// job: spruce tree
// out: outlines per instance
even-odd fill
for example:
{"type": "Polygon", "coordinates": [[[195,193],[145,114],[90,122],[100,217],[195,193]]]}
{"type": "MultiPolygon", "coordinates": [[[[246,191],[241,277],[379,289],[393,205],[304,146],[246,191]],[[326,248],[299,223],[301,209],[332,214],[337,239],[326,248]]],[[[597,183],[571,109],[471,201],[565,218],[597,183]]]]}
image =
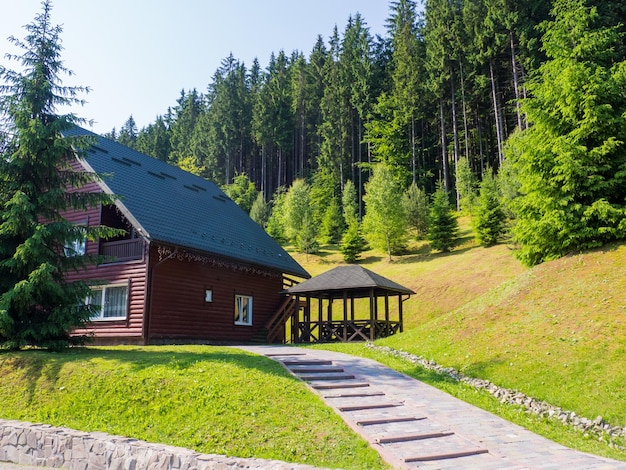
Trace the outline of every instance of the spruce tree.
{"type": "Polygon", "coordinates": [[[491,171],[487,171],[484,176],[480,186],[480,191],[473,221],[474,230],[477,242],[484,246],[490,246],[496,244],[499,238],[504,231],[506,217],[500,201],[500,195],[496,179],[493,176],[491,171]]]}
{"type": "Polygon", "coordinates": [[[407,218],[408,226],[414,231],[415,235],[418,240],[424,238],[428,231],[429,206],[427,193],[419,187],[414,181],[404,194],[402,201],[407,218]]]}
{"type": "Polygon", "coordinates": [[[345,224],[342,213],[341,208],[337,199],[333,197],[325,212],[322,220],[321,233],[321,238],[324,243],[336,244],[340,242],[342,234],[345,224]]]}
{"type": "Polygon", "coordinates": [[[361,234],[361,224],[356,220],[352,220],[345,232],[343,236],[340,248],[345,262],[350,263],[354,263],[359,260],[361,254],[365,247],[365,242],[361,234]]]}
{"type": "Polygon", "coordinates": [[[447,252],[454,246],[458,227],[458,223],[451,206],[448,192],[444,190],[443,182],[439,182],[431,204],[428,239],[429,237],[431,249],[447,252]]]}
{"type": "Polygon", "coordinates": [[[548,59],[540,68],[535,80],[528,84],[530,95],[524,106],[531,128],[515,135],[510,143],[509,152],[521,183],[520,196],[514,202],[516,217],[513,234],[520,247],[518,254],[521,260],[530,265],[556,258],[573,251],[595,247],[612,240],[624,239],[626,235],[626,114],[626,62],[619,62],[615,51],[623,41],[617,29],[598,26],[597,9],[586,7],[584,0],[556,0],[553,9],[554,20],[541,25],[544,31],[543,43],[548,59]]]}
{"type": "Polygon", "coordinates": [[[70,167],[76,148],[82,157],[87,156],[84,150],[89,143],[85,139],[64,137],[63,133],[82,121],[73,114],[57,115],[57,107],[82,103],[78,96],[87,89],[80,87],[63,87],[60,74],[71,74],[60,61],[62,27],[51,25],[51,3],[44,0],[42,11],[33,22],[25,26],[27,34],[23,42],[11,36],[10,41],[24,52],[20,55],[9,57],[22,65],[19,72],[7,69],[0,70],[2,108],[6,110],[9,128],[7,132],[12,138],[10,145],[0,160],[0,343],[14,350],[28,345],[58,350],[70,344],[84,342],[85,338],[69,336],[73,328],[83,326],[95,312],[85,301],[90,291],[85,282],[68,282],[63,274],[80,269],[93,260],[83,254],[80,248],[84,239],[93,240],[115,234],[114,230],[98,227],[75,226],[63,217],[64,211],[93,207],[100,203],[111,203],[110,198],[102,194],[85,194],[68,188],[79,189],[94,179],[92,174],[82,171],[75,171],[70,167]]]}

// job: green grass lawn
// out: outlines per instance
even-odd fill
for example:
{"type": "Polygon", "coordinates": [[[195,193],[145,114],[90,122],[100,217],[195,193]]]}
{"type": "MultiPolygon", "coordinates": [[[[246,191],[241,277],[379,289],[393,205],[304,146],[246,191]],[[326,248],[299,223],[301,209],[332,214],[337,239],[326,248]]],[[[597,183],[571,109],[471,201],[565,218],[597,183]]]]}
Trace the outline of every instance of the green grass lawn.
{"type": "Polygon", "coordinates": [[[98,431],[194,449],[199,452],[283,460],[326,467],[352,469],[373,469],[386,468],[376,452],[350,430],[337,415],[280,365],[269,359],[231,348],[204,346],[161,346],[151,347],[79,348],[62,353],[32,351],[0,353],[0,418],[44,423],[87,431],[98,431]]]}
{"type": "MultiPolygon", "coordinates": [[[[592,420],[599,416],[613,426],[626,426],[626,260],[626,244],[614,243],[603,248],[545,263],[531,269],[523,266],[515,259],[512,247],[502,244],[487,248],[476,246],[467,229],[469,220],[461,220],[461,240],[452,252],[444,254],[431,251],[426,242],[412,242],[406,254],[395,256],[391,263],[375,251],[366,251],[360,264],[417,292],[404,304],[405,332],[376,343],[432,360],[443,366],[453,367],[468,376],[486,379],[500,386],[516,390],[592,420]]],[[[575,448],[626,460],[626,452],[613,449],[575,431],[569,431],[559,424],[532,419],[524,414],[516,421],[520,410],[509,412],[506,406],[483,404],[481,398],[478,404],[543,435],[575,448]]],[[[293,254],[311,274],[318,274],[342,263],[340,252],[333,246],[323,248],[319,256],[293,254]]],[[[403,371],[416,367],[383,357],[375,358],[403,371]]],[[[470,402],[478,392],[462,392],[470,402]]],[[[358,347],[353,351],[358,354],[375,354],[358,347]]],[[[452,390],[461,391],[465,385],[455,385],[452,390]]],[[[618,439],[617,445],[626,446],[624,439],[618,439]]],[[[434,385],[446,383],[436,379],[434,385]]]]}
{"type": "MultiPolygon", "coordinates": [[[[408,252],[389,263],[381,252],[366,251],[360,264],[417,292],[404,304],[405,332],[377,342],[457,369],[470,376],[486,379],[594,420],[599,415],[612,425],[626,426],[626,243],[616,244],[582,254],[573,255],[529,269],[521,265],[505,243],[488,248],[476,247],[464,221],[459,244],[450,254],[432,253],[425,242],[411,243],[408,252]]],[[[366,442],[356,437],[320,399],[273,361],[233,349],[203,346],[81,348],[58,354],[30,351],[16,353],[0,352],[0,418],[41,422],[89,431],[96,430],[195,449],[201,452],[274,459],[347,469],[384,468],[384,464],[366,442]]],[[[577,449],[626,461],[626,453],[556,422],[529,415],[472,388],[358,344],[324,346],[375,359],[554,440],[577,449]]],[[[342,263],[338,247],[328,246],[317,255],[293,255],[313,276],[342,263]]]]}

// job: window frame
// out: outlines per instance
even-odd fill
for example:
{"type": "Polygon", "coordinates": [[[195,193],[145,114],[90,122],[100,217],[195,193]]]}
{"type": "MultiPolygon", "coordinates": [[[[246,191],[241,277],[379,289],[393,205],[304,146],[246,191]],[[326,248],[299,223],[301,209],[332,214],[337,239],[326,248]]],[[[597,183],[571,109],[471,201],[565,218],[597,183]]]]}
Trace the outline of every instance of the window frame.
{"type": "Polygon", "coordinates": [[[83,235],[83,237],[71,240],[66,241],[63,248],[65,257],[85,256],[87,252],[87,237],[83,235]]]}
{"type": "Polygon", "coordinates": [[[234,309],[234,324],[238,326],[253,326],[253,296],[248,294],[235,294],[234,298],[235,302],[234,309]],[[242,321],[241,316],[239,300],[248,299],[245,305],[247,313],[242,321]]]}
{"type": "MultiPolygon", "coordinates": [[[[128,316],[129,292],[128,283],[117,283],[115,284],[110,284],[99,286],[91,287],[92,292],[98,291],[102,292],[101,297],[100,309],[97,316],[90,317],[90,321],[94,322],[127,320],[128,316]],[[124,307],[124,316],[106,317],[104,315],[104,310],[106,299],[106,295],[107,289],[113,289],[116,288],[124,288],[126,291],[124,307]]],[[[86,304],[90,304],[90,300],[93,298],[93,294],[90,295],[85,301],[86,304]]]]}

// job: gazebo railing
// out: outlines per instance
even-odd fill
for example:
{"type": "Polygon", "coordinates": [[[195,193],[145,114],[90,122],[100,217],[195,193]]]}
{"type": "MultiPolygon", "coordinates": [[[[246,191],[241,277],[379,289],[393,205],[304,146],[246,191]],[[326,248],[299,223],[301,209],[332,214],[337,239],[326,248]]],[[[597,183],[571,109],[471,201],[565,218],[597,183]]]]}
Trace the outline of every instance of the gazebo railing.
{"type": "Polygon", "coordinates": [[[373,320],[363,320],[312,321],[308,322],[300,321],[295,325],[296,329],[294,342],[299,343],[324,342],[337,342],[366,341],[371,339],[372,328],[374,333],[373,339],[383,338],[397,333],[400,329],[400,321],[373,320]]]}

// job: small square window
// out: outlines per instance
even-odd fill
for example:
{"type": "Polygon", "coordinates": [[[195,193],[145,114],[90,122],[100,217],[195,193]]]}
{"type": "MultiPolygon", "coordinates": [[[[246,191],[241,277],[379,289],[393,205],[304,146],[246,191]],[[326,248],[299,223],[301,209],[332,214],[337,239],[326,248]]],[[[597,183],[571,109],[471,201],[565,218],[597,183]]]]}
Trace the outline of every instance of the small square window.
{"type": "Polygon", "coordinates": [[[252,325],[252,302],[253,300],[251,296],[243,295],[235,295],[235,316],[234,321],[236,325],[252,325]]]}
{"type": "Polygon", "coordinates": [[[211,303],[213,300],[213,294],[211,289],[206,289],[205,292],[205,302],[207,303],[211,303]]]}
{"type": "Polygon", "coordinates": [[[75,240],[70,240],[65,243],[64,249],[64,253],[66,257],[78,256],[82,256],[86,254],[86,238],[83,238],[75,240]]]}

